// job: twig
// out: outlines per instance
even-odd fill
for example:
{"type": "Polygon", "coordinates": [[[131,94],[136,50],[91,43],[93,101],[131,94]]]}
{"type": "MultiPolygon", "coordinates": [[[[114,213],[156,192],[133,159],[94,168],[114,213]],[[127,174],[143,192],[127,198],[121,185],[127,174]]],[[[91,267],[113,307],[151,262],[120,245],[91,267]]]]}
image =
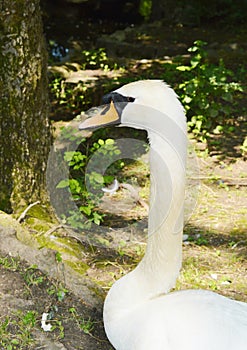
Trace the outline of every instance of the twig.
{"type": "Polygon", "coordinates": [[[237,242],[231,247],[231,249],[235,249],[239,244],[244,244],[245,245],[246,244],[246,240],[242,240],[237,242]]]}
{"type": "Polygon", "coordinates": [[[21,214],[17,220],[19,223],[24,220],[26,216],[28,211],[34,206],[41,203],[39,202],[41,201],[36,201],[36,202],[29,205],[21,214]]]}
{"type": "Polygon", "coordinates": [[[53,233],[54,232],[58,229],[61,228],[65,228],[65,225],[61,224],[57,225],[53,227],[47,231],[45,232],[43,236],[46,237],[53,233]]]}

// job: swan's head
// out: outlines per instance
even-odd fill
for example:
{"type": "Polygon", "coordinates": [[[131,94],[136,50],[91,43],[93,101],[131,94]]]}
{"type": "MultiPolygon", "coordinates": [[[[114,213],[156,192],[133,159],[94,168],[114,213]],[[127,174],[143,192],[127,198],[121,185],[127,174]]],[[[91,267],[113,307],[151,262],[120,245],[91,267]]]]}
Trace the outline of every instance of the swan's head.
{"type": "Polygon", "coordinates": [[[129,126],[133,120],[135,120],[141,113],[143,119],[147,118],[151,118],[152,113],[149,111],[157,111],[173,119],[179,123],[184,122],[185,120],[183,108],[175,93],[167,84],[160,80],[141,80],[127,84],[116,90],[105,95],[102,100],[104,106],[97,113],[80,124],[79,129],[86,129],[109,125],[110,124],[121,124],[129,126]]]}

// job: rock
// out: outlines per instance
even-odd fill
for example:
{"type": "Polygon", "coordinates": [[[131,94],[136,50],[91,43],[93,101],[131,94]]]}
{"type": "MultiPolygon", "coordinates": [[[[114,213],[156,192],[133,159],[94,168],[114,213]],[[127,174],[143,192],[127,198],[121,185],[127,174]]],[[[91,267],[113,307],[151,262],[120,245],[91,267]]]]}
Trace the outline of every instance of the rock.
{"type": "MultiPolygon", "coordinates": [[[[55,250],[45,248],[39,249],[32,244],[29,245],[20,241],[17,237],[30,236],[30,234],[14,219],[9,215],[3,212],[0,212],[0,250],[3,255],[9,255],[13,257],[18,257],[26,261],[30,265],[36,265],[44,273],[51,277],[61,281],[64,284],[66,288],[73,292],[78,297],[83,299],[87,304],[101,309],[104,296],[100,288],[87,277],[75,271],[69,266],[62,262],[57,262],[55,250]]],[[[33,243],[31,239],[27,241],[33,243]]]]}
{"type": "Polygon", "coordinates": [[[2,211],[0,211],[0,232],[5,229],[5,233],[7,237],[12,237],[13,239],[17,239],[17,238],[21,241],[31,246],[35,246],[38,248],[37,242],[34,239],[31,235],[28,230],[24,229],[22,225],[10,215],[9,215],[2,211]]]}
{"type": "Polygon", "coordinates": [[[65,81],[67,83],[73,83],[78,84],[80,81],[86,83],[88,87],[89,86],[94,86],[96,82],[103,78],[108,79],[112,79],[117,77],[121,75],[121,72],[117,70],[107,71],[105,71],[101,69],[96,69],[98,70],[79,70],[75,72],[70,72],[65,81]]]}

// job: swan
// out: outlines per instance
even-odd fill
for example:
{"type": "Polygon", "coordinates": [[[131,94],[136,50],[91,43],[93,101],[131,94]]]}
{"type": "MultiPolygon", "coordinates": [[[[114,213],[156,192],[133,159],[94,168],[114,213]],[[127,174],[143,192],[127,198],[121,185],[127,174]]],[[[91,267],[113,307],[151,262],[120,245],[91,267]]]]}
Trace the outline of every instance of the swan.
{"type": "Polygon", "coordinates": [[[247,303],[233,300],[210,291],[202,290],[190,290],[169,292],[174,286],[181,267],[182,259],[183,210],[184,198],[186,151],[187,146],[186,127],[186,120],[183,108],[175,93],[167,84],[160,80],[142,80],[130,83],[104,96],[102,110],[78,125],[80,129],[88,129],[111,124],[119,124],[135,128],[147,130],[150,144],[150,169],[151,177],[147,248],[144,257],[135,269],[115,282],[110,289],[106,297],[103,311],[104,327],[109,340],[116,350],[247,350],[247,303]]]}

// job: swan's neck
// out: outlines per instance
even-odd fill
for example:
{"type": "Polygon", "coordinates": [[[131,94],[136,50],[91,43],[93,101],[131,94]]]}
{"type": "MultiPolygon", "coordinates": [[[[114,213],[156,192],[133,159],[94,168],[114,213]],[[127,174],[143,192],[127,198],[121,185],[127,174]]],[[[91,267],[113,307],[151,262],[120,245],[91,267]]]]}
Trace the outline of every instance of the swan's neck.
{"type": "Polygon", "coordinates": [[[186,129],[185,120],[182,128],[178,126],[174,134],[174,124],[171,122],[171,130],[167,129],[167,123],[157,132],[152,131],[152,129],[147,127],[150,143],[150,166],[151,178],[150,207],[148,229],[148,239],[146,252],[144,257],[137,268],[116,282],[111,289],[106,299],[104,309],[104,318],[107,324],[111,323],[142,303],[163,293],[167,293],[174,285],[181,266],[182,254],[181,255],[182,245],[183,217],[185,175],[186,144],[186,129]]]}
{"type": "Polygon", "coordinates": [[[146,292],[151,297],[161,293],[167,292],[174,286],[181,266],[182,256],[183,211],[184,199],[185,169],[185,161],[172,146],[161,138],[155,137],[155,144],[152,146],[152,134],[151,136],[150,165],[151,175],[150,207],[148,229],[148,239],[146,252],[144,257],[136,270],[144,276],[143,278],[147,283],[146,292]]]}

